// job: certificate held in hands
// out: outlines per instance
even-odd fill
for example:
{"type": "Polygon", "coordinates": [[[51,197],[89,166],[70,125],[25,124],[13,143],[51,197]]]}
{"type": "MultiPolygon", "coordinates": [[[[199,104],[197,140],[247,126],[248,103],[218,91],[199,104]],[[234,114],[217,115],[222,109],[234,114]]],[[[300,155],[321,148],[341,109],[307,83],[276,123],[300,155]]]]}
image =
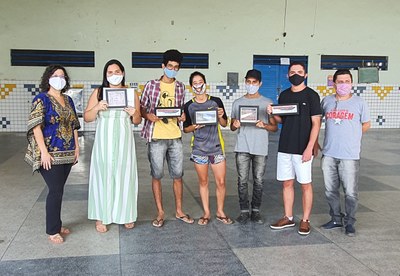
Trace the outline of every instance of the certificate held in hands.
{"type": "Polygon", "coordinates": [[[134,107],[135,105],[135,99],[134,94],[135,92],[133,88],[103,88],[103,99],[107,101],[108,104],[108,108],[124,108],[128,106],[134,107]]]}
{"type": "Polygon", "coordinates": [[[271,105],[272,109],[272,115],[298,115],[299,113],[299,104],[297,103],[293,103],[295,104],[279,104],[271,105]]]}

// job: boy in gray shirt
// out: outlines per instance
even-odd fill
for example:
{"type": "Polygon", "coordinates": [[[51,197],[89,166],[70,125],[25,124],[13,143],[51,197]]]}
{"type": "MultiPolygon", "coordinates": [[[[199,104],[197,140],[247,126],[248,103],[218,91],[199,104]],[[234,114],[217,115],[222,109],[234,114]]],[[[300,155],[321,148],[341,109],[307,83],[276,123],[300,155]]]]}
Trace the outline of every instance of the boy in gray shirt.
{"type": "Polygon", "coordinates": [[[231,131],[237,131],[235,150],[236,156],[236,163],[238,174],[238,187],[239,201],[241,212],[237,220],[240,224],[246,224],[250,218],[257,223],[262,224],[263,222],[259,209],[262,201],[263,183],[263,176],[265,172],[266,163],[268,152],[268,131],[276,132],[278,128],[275,119],[271,116],[269,117],[266,111],[268,105],[272,104],[272,100],[264,97],[258,92],[259,88],[262,84],[260,71],[253,69],[247,72],[245,79],[245,85],[247,94],[234,101],[232,108],[231,121],[231,131]],[[253,123],[247,123],[241,122],[240,112],[241,106],[247,109],[258,108],[258,120],[253,123]],[[252,166],[252,171],[254,180],[253,185],[253,192],[251,204],[251,218],[250,215],[250,208],[248,190],[248,184],[250,165],[252,166]]]}

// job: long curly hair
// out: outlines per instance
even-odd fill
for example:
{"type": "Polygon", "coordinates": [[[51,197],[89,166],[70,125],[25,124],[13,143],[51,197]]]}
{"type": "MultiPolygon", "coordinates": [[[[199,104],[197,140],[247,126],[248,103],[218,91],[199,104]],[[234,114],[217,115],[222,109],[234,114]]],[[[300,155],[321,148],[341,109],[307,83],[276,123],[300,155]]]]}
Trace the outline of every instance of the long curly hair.
{"type": "Polygon", "coordinates": [[[124,74],[124,76],[121,82],[121,84],[124,88],[125,84],[125,69],[121,62],[115,59],[112,59],[105,64],[103,71],[103,78],[101,86],[98,89],[98,96],[97,94],[98,101],[101,101],[103,98],[103,88],[106,87],[110,87],[110,84],[107,79],[107,71],[109,66],[114,64],[117,65],[124,74]]]}
{"type": "Polygon", "coordinates": [[[49,91],[50,87],[49,80],[54,73],[56,71],[60,69],[63,70],[65,78],[66,83],[65,87],[61,90],[61,93],[64,93],[69,90],[70,86],[70,79],[68,74],[65,68],[62,66],[58,64],[54,64],[47,66],[41,78],[40,88],[42,92],[46,92],[49,91]]]}

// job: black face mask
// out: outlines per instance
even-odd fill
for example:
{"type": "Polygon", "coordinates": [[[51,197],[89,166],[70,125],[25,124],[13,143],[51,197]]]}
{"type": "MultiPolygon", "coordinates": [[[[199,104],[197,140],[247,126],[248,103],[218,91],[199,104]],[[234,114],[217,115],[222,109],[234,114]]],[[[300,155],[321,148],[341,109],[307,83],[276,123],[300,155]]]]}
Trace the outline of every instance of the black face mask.
{"type": "Polygon", "coordinates": [[[289,77],[289,79],[290,83],[294,85],[294,86],[298,86],[299,85],[303,82],[304,82],[305,78],[304,76],[301,76],[297,74],[295,74],[289,77]]]}

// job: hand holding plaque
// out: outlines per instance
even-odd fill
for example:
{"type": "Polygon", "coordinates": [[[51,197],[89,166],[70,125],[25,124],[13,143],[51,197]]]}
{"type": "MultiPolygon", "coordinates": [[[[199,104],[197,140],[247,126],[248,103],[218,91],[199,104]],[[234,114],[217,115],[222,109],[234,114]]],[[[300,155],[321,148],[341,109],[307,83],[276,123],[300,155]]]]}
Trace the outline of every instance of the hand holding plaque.
{"type": "Polygon", "coordinates": [[[255,124],[258,122],[259,118],[259,107],[257,106],[246,106],[240,105],[239,108],[239,120],[241,124],[255,124]]]}
{"type": "Polygon", "coordinates": [[[272,115],[294,115],[298,115],[299,113],[299,104],[297,103],[293,103],[295,104],[279,104],[271,105],[272,109],[272,115]]]}

